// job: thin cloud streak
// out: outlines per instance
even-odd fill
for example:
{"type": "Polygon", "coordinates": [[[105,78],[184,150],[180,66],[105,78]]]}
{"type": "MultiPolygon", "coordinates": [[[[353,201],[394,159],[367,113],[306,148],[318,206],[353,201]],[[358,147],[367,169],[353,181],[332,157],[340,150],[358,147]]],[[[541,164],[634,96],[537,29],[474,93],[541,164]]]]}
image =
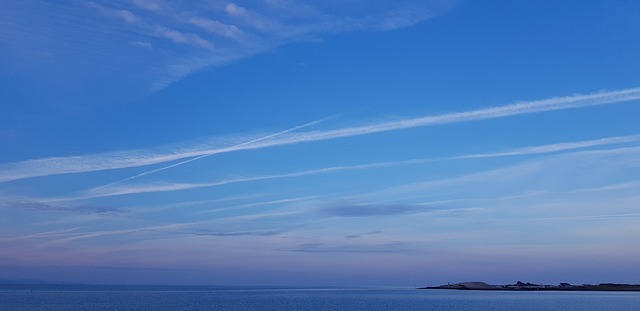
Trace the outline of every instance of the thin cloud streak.
{"type": "Polygon", "coordinates": [[[231,147],[192,149],[188,151],[178,150],[170,153],[158,154],[149,154],[149,152],[125,153],[123,157],[115,153],[116,159],[111,159],[109,154],[102,154],[91,156],[64,157],[39,159],[7,164],[0,166],[0,171],[5,172],[0,177],[0,182],[43,176],[71,173],[87,172],[120,168],[135,167],[181,159],[219,153],[287,145],[357,136],[419,127],[475,121],[560,110],[628,102],[640,99],[640,87],[612,91],[552,98],[543,100],[523,102],[507,105],[461,112],[378,123],[362,126],[320,131],[303,132],[292,134],[284,133],[276,139],[261,139],[257,142],[231,147]]]}
{"type": "Polygon", "coordinates": [[[172,223],[164,225],[151,226],[134,228],[127,229],[109,230],[98,231],[88,232],[82,232],[77,234],[73,236],[64,238],[57,241],[63,243],[70,242],[78,240],[89,239],[99,237],[117,235],[130,234],[146,232],[174,232],[178,230],[183,230],[190,227],[208,223],[207,221],[198,221],[200,222],[178,223],[172,223]]]}
{"type": "MultiPolygon", "coordinates": [[[[137,150],[106,153],[82,156],[56,157],[38,159],[0,165],[0,182],[26,179],[36,177],[75,173],[80,173],[137,167],[162,163],[194,157],[203,157],[219,153],[241,150],[238,146],[246,148],[248,141],[253,143],[304,127],[313,125],[327,120],[336,116],[332,116],[310,122],[284,131],[255,138],[221,138],[216,142],[223,147],[216,147],[212,148],[210,143],[207,147],[194,146],[190,147],[169,147],[170,151],[146,150],[137,150]]],[[[154,173],[155,172],[143,173],[144,175],[154,173]]],[[[159,171],[168,168],[160,168],[159,171]]]]}
{"type": "Polygon", "coordinates": [[[65,229],[67,230],[50,231],[31,234],[27,235],[11,237],[0,239],[0,243],[3,242],[7,242],[26,239],[34,239],[54,237],[67,236],[71,235],[75,235],[74,231],[80,230],[80,227],[74,227],[76,228],[65,229]]]}
{"type": "Polygon", "coordinates": [[[363,126],[332,130],[301,133],[301,134],[276,141],[269,142],[265,145],[251,146],[256,148],[332,139],[357,136],[404,129],[428,126],[457,123],[498,118],[560,110],[610,104],[621,103],[640,99],[640,87],[614,91],[594,93],[585,95],[577,95],[553,98],[535,101],[521,102],[508,105],[447,114],[379,123],[363,126]]]}
{"type": "Polygon", "coordinates": [[[208,229],[198,229],[202,226],[209,228],[212,224],[219,223],[220,220],[208,220],[203,221],[176,223],[171,223],[160,225],[130,228],[124,229],[107,230],[83,232],[72,232],[80,228],[75,228],[58,232],[47,232],[40,234],[35,234],[15,237],[3,240],[0,240],[0,242],[8,241],[31,238],[50,237],[62,237],[54,241],[56,243],[67,243],[82,240],[108,236],[137,234],[138,233],[154,233],[158,234],[171,233],[183,235],[206,236],[225,236],[229,237],[247,235],[265,236],[278,234],[284,232],[284,230],[264,230],[242,231],[205,231],[208,229]]]}
{"type": "Polygon", "coordinates": [[[27,210],[50,211],[63,211],[67,212],[91,214],[104,215],[114,215],[128,212],[127,210],[119,208],[114,208],[101,206],[83,205],[75,206],[53,205],[41,202],[34,202],[32,199],[27,201],[14,201],[0,202],[0,208],[24,209],[27,210]]]}
{"type": "Polygon", "coordinates": [[[563,216],[564,217],[553,217],[535,218],[531,220],[538,221],[547,221],[556,220],[560,221],[575,220],[617,220],[628,221],[635,218],[640,218],[640,213],[628,213],[624,214],[611,214],[589,215],[563,216]]]}
{"type": "Polygon", "coordinates": [[[374,244],[359,244],[335,245],[328,245],[321,243],[311,243],[303,244],[287,249],[282,249],[282,251],[312,253],[337,253],[360,254],[364,254],[373,253],[382,254],[405,253],[411,251],[404,242],[399,242],[395,241],[393,242],[374,244]]]}
{"type": "Polygon", "coordinates": [[[465,159],[482,158],[506,156],[512,156],[548,153],[576,149],[600,146],[606,145],[627,143],[640,141],[640,135],[630,135],[628,136],[621,136],[575,142],[569,142],[522,148],[504,152],[478,154],[468,155],[450,158],[451,159],[465,159]]]}
{"type": "Polygon", "coordinates": [[[310,200],[315,198],[315,196],[304,196],[306,197],[301,197],[282,199],[269,201],[261,202],[250,203],[219,208],[209,210],[200,212],[199,214],[217,213],[226,211],[233,210],[263,206],[280,204],[291,203],[310,200]]]}
{"type": "MultiPolygon", "coordinates": [[[[518,164],[454,177],[410,183],[358,195],[358,198],[373,196],[400,196],[407,197],[408,193],[421,193],[436,189],[455,189],[468,188],[469,184],[482,185],[487,185],[487,181],[491,181],[492,187],[485,187],[485,189],[496,189],[496,184],[500,182],[506,185],[517,181],[523,183],[525,177],[540,173],[544,170],[549,170],[550,165],[555,163],[559,167],[561,162],[564,175],[569,169],[569,163],[577,163],[584,159],[599,157],[624,156],[624,159],[618,158],[614,161],[617,167],[629,168],[628,164],[622,161],[634,161],[637,168],[640,163],[637,156],[640,151],[640,146],[609,149],[585,150],[562,154],[561,156],[539,160],[526,162],[518,164]]],[[[577,192],[602,191],[618,190],[634,186],[629,182],[612,185],[569,190],[577,192]]],[[[573,193],[566,191],[551,191],[538,190],[525,194],[521,197],[549,194],[573,193]]],[[[522,195],[510,197],[516,198],[522,195]]]]}
{"type": "Polygon", "coordinates": [[[185,190],[220,186],[238,183],[258,181],[284,178],[299,177],[349,169],[357,169],[350,167],[332,167],[327,168],[297,172],[273,175],[268,175],[240,178],[230,179],[208,183],[162,183],[137,185],[133,185],[119,188],[113,187],[111,191],[102,192],[100,191],[93,191],[77,196],[69,198],[62,198],[46,200],[46,202],[71,201],[113,196],[135,194],[155,192],[163,192],[185,190]]]}
{"type": "Polygon", "coordinates": [[[338,166],[281,174],[267,175],[230,179],[208,183],[172,183],[133,185],[121,188],[115,188],[109,192],[88,191],[84,194],[73,198],[58,199],[48,202],[89,199],[101,197],[156,192],[187,190],[191,189],[222,186],[230,184],[307,176],[353,170],[361,170],[403,166],[424,164],[441,161],[461,160],[465,159],[499,157],[538,154],[572,150],[591,147],[640,141],[640,135],[630,135],[628,136],[612,137],[600,139],[575,142],[552,144],[531,147],[521,148],[510,151],[493,153],[477,154],[429,159],[415,159],[403,161],[383,162],[346,166],[338,166]]]}
{"type": "Polygon", "coordinates": [[[285,130],[272,134],[248,141],[228,148],[217,150],[214,152],[207,153],[193,158],[160,168],[144,172],[124,179],[91,189],[90,191],[93,191],[101,189],[121,183],[130,180],[158,172],[172,168],[192,162],[215,154],[234,151],[236,149],[278,136],[287,133],[307,127],[315,125],[325,121],[333,117],[328,117],[318,120],[314,121],[285,130]]]}
{"type": "Polygon", "coordinates": [[[369,8],[362,6],[340,6],[322,1],[253,1],[235,4],[229,1],[212,1],[208,0],[180,1],[120,0],[97,1],[15,1],[10,5],[4,5],[0,11],[0,37],[9,41],[3,47],[15,54],[13,62],[26,65],[22,70],[29,70],[28,61],[24,61],[23,55],[34,57],[46,65],[30,73],[38,77],[47,76],[49,66],[64,71],[72,69],[77,72],[71,82],[102,81],[100,77],[109,76],[109,82],[103,90],[118,93],[121,89],[141,95],[159,90],[197,71],[228,63],[272,50],[289,43],[353,31],[382,31],[411,26],[443,14],[455,5],[455,1],[392,1],[369,8]],[[56,50],[44,59],[39,51],[56,50]]]}

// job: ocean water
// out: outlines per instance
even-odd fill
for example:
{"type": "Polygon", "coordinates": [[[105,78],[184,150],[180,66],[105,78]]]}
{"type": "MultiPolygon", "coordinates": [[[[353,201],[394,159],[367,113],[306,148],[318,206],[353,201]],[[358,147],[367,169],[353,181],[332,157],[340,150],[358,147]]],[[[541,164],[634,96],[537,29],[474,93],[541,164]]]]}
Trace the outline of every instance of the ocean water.
{"type": "Polygon", "coordinates": [[[245,311],[258,310],[363,310],[371,311],[380,310],[436,310],[440,311],[455,310],[560,310],[564,311],[615,310],[640,310],[640,293],[636,292],[492,292],[432,290],[419,290],[407,288],[293,288],[267,287],[163,287],[141,286],[86,286],[64,285],[0,285],[0,310],[5,311],[27,310],[31,311],[82,310],[104,311],[127,310],[186,310],[241,310],[245,311]]]}

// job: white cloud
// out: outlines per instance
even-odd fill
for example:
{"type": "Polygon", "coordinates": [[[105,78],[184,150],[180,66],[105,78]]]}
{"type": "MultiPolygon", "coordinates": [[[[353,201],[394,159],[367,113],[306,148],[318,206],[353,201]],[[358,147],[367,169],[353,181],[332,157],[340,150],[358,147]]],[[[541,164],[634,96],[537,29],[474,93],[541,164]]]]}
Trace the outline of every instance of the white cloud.
{"type": "Polygon", "coordinates": [[[380,30],[391,30],[411,26],[417,24],[423,20],[433,17],[435,14],[432,12],[419,7],[407,7],[399,9],[387,13],[382,16],[367,17],[368,26],[373,26],[380,30]]]}
{"type": "MultiPolygon", "coordinates": [[[[535,101],[524,102],[475,110],[377,123],[361,126],[327,130],[290,133],[291,129],[272,134],[238,142],[217,143],[218,147],[210,145],[178,148],[164,153],[150,150],[117,152],[94,155],[38,159],[0,165],[0,182],[42,176],[70,173],[86,172],[140,166],[233,151],[263,148],[364,135],[411,128],[505,117],[566,109],[621,103],[640,99],[640,87],[613,91],[553,98],[535,101]]],[[[570,146],[547,146],[543,148],[560,150],[570,146]]],[[[512,152],[541,152],[541,150],[520,150],[512,152]]],[[[609,138],[615,141],[632,138],[609,138]]],[[[586,144],[597,145],[597,142],[580,142],[586,144]]]]}
{"type": "Polygon", "coordinates": [[[446,11],[441,3],[430,1],[404,1],[372,6],[299,0],[241,2],[215,2],[201,0],[172,2],[161,0],[115,0],[106,2],[96,1],[60,4],[51,2],[16,2],[11,12],[0,12],[0,20],[14,17],[13,12],[29,12],[20,23],[10,23],[0,31],[7,44],[20,57],[33,51],[52,50],[58,53],[46,59],[50,66],[68,69],[78,67],[77,79],[83,82],[88,79],[108,76],[114,82],[128,80],[121,84],[113,83],[107,84],[107,88],[128,88],[134,86],[136,90],[158,90],[196,71],[207,67],[224,65],[232,61],[270,50],[293,41],[348,31],[384,30],[409,26],[446,11]],[[129,42],[147,42],[155,49],[147,49],[143,54],[138,46],[132,46],[129,42]],[[106,59],[111,66],[98,70],[85,64],[104,64],[106,59]],[[135,77],[123,76],[122,72],[136,72],[135,77]],[[95,53],[86,53],[88,42],[95,53]],[[124,45],[138,50],[123,49],[124,45]]]}
{"type": "Polygon", "coordinates": [[[7,237],[0,239],[0,243],[3,242],[8,242],[17,240],[30,239],[37,239],[55,237],[62,237],[76,234],[75,232],[80,229],[80,227],[70,228],[70,229],[50,231],[44,232],[35,233],[26,235],[10,237],[7,237]]]}
{"type": "Polygon", "coordinates": [[[94,9],[98,11],[103,15],[119,19],[131,24],[139,24],[143,22],[143,19],[139,16],[126,9],[115,9],[111,8],[98,4],[94,2],[87,2],[87,6],[94,9]]]}
{"type": "Polygon", "coordinates": [[[104,188],[126,181],[139,177],[151,174],[172,168],[192,162],[215,154],[234,151],[235,150],[239,150],[246,146],[257,143],[261,141],[273,138],[283,134],[321,123],[330,118],[324,118],[291,128],[272,134],[260,137],[238,144],[226,149],[219,150],[194,157],[190,159],[175,163],[171,165],[148,171],[114,182],[93,189],[91,190],[96,190],[104,188]]]}
{"type": "MultiPolygon", "coordinates": [[[[167,39],[175,43],[185,44],[210,50],[214,50],[214,44],[208,40],[195,33],[188,33],[158,24],[147,22],[141,17],[125,9],[116,9],[100,5],[94,2],[88,2],[87,6],[98,11],[102,15],[122,20],[129,24],[133,24],[137,27],[138,31],[157,37],[167,39]]],[[[135,5],[153,11],[159,11],[161,7],[159,4],[151,1],[143,1],[139,0],[134,2],[135,5]]]]}
{"type": "Polygon", "coordinates": [[[227,14],[234,16],[236,16],[246,18],[253,13],[248,11],[248,10],[233,3],[230,3],[225,6],[225,10],[227,14]]]}
{"type": "Polygon", "coordinates": [[[225,24],[217,20],[212,20],[207,18],[197,17],[192,17],[187,21],[191,24],[195,25],[212,33],[235,40],[241,41],[244,34],[242,30],[234,25],[225,24]]]}
{"type": "Polygon", "coordinates": [[[458,176],[398,185],[374,192],[361,194],[357,197],[410,197],[414,195],[423,196],[430,193],[436,193],[444,198],[450,196],[458,198],[463,192],[466,197],[472,196],[478,199],[495,199],[497,195],[501,200],[507,198],[520,198],[558,193],[570,193],[603,191],[614,191],[636,186],[631,172],[640,169],[640,147],[635,146],[601,150],[583,150],[538,158],[513,165],[458,176]],[[615,184],[611,185],[611,180],[615,180],[615,184]]]}
{"type": "Polygon", "coordinates": [[[133,0],[133,4],[141,8],[148,10],[148,11],[157,12],[161,11],[163,7],[163,5],[160,1],[148,0],[133,0]]]}
{"type": "MultiPolygon", "coordinates": [[[[546,153],[571,150],[624,142],[640,141],[640,135],[631,136],[581,142],[555,144],[517,149],[513,152],[506,152],[479,154],[430,159],[417,159],[402,161],[384,162],[345,166],[338,166],[294,172],[270,175],[264,175],[234,178],[204,183],[146,183],[130,184],[120,187],[113,186],[130,178],[104,186],[92,189],[82,194],[70,197],[45,200],[49,202],[82,200],[105,197],[157,192],[165,192],[222,186],[231,184],[300,177],[356,170],[362,170],[422,164],[432,162],[474,158],[495,157],[546,153]],[[566,147],[562,149],[549,147],[562,145],[566,147]],[[595,141],[603,142],[599,144],[588,143],[595,141]],[[527,149],[530,153],[524,153],[527,149]]],[[[421,192],[427,188],[469,183],[482,183],[486,181],[508,180],[534,173],[549,165],[544,162],[536,162],[484,172],[457,177],[394,187],[385,191],[394,192],[421,192]]],[[[569,153],[560,159],[575,157],[576,161],[572,160],[568,162],[579,163],[582,157],[601,157],[620,156],[616,162],[617,166],[640,166],[640,160],[634,162],[634,155],[639,151],[638,147],[627,147],[605,150],[591,150],[569,153]],[[632,154],[630,161],[624,161],[624,155],[632,154]]],[[[539,195],[543,193],[539,191],[534,193],[529,193],[524,196],[539,195]]],[[[557,159],[551,158],[550,162],[557,163],[557,159]]],[[[455,189],[462,188],[459,186],[451,187],[455,189]]],[[[613,190],[608,187],[603,190],[613,190]]]]}
{"type": "Polygon", "coordinates": [[[276,31],[281,27],[280,23],[266,17],[265,16],[254,11],[237,5],[233,3],[230,3],[225,6],[225,11],[228,15],[236,20],[245,24],[256,30],[264,32],[269,32],[276,31]]]}
{"type": "Polygon", "coordinates": [[[388,122],[377,123],[363,126],[332,130],[301,133],[296,135],[285,137],[276,142],[267,142],[268,146],[279,144],[289,144],[356,136],[432,125],[447,124],[506,117],[550,111],[610,104],[632,101],[640,99],[640,88],[632,88],[614,91],[594,93],[585,95],[577,95],[553,98],[535,101],[521,102],[513,104],[460,112],[414,118],[388,122]]]}
{"type": "Polygon", "coordinates": [[[157,27],[153,34],[157,35],[157,36],[166,38],[176,43],[181,43],[203,48],[210,50],[214,50],[214,44],[196,34],[190,33],[185,33],[172,29],[161,27],[157,27]]]}
{"type": "Polygon", "coordinates": [[[521,148],[509,151],[492,153],[474,154],[455,157],[457,159],[486,158],[489,157],[508,156],[527,155],[534,154],[547,153],[575,149],[599,146],[613,144],[619,144],[640,141],[640,135],[631,135],[627,136],[612,137],[590,140],[575,142],[568,142],[538,146],[521,148]]]}

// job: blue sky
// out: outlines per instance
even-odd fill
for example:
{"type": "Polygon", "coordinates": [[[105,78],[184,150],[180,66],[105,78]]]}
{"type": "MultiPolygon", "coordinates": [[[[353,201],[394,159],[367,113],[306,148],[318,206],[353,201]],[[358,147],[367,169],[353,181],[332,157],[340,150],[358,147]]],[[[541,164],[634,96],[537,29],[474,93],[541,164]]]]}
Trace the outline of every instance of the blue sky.
{"type": "Polygon", "coordinates": [[[4,1],[0,7],[0,217],[0,280],[35,279],[58,282],[153,284],[284,285],[417,285],[480,280],[492,283],[524,281],[548,283],[639,282],[640,249],[640,63],[640,4],[635,1],[336,1],[268,0],[252,1],[71,0],[65,1],[4,1]]]}

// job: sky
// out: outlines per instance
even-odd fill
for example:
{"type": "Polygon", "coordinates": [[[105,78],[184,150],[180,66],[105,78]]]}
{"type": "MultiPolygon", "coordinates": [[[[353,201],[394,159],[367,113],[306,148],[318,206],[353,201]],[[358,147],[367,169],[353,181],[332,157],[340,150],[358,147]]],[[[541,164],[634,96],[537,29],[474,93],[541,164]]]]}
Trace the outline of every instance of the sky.
{"type": "Polygon", "coordinates": [[[340,1],[276,0],[236,1],[95,0],[29,1],[7,0],[0,4],[0,280],[115,284],[238,285],[382,285],[417,286],[469,281],[496,283],[640,283],[640,80],[640,2],[629,0],[581,1],[481,1],[457,0],[340,1]]]}

